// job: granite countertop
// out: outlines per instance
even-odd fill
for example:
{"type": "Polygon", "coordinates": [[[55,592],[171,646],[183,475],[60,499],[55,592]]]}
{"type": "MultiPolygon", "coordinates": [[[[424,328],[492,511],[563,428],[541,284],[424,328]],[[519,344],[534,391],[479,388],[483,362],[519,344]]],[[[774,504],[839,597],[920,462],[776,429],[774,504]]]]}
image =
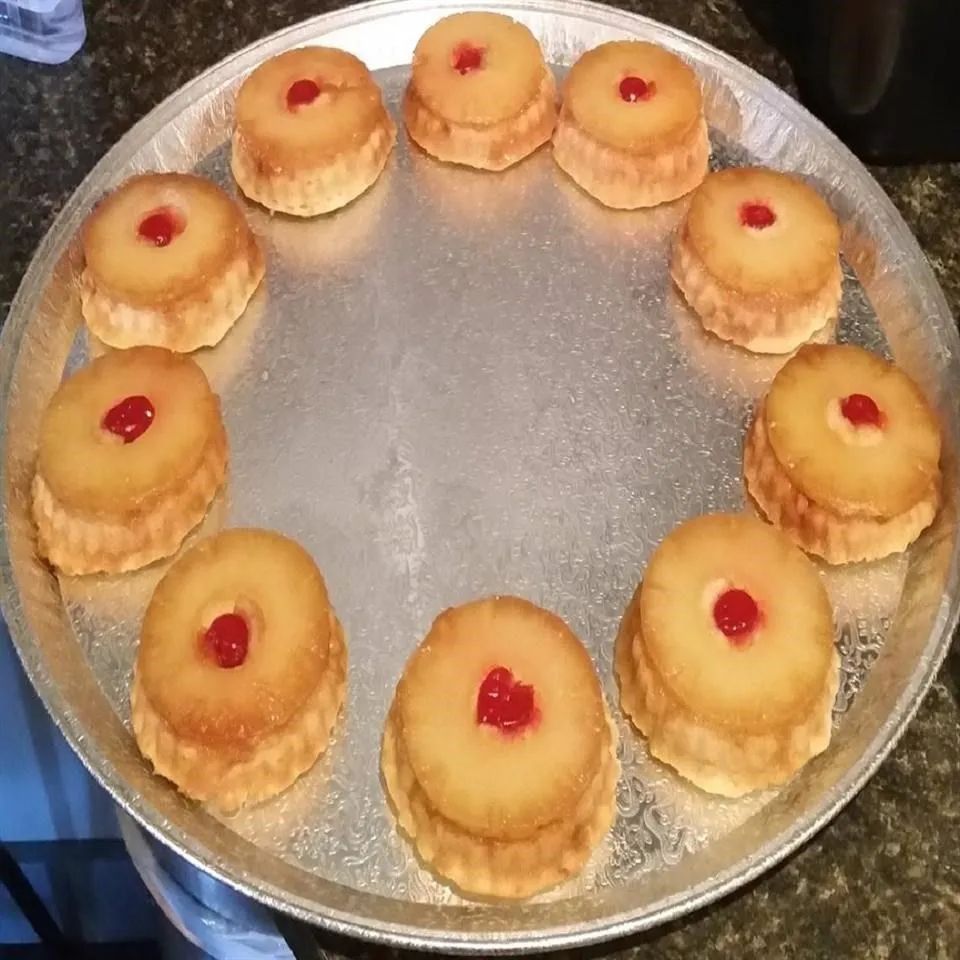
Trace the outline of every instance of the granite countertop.
{"type": "MultiPolygon", "coordinates": [[[[956,642],[938,679],[900,744],[861,794],[827,828],[779,868],[745,890],[703,912],[611,949],[617,957],[781,957],[799,960],[818,958],[949,958],[960,954],[960,654],[956,642]]],[[[201,70],[258,38],[338,4],[314,0],[136,0],[87,0],[88,40],[84,49],[64,67],[42,67],[0,56],[0,316],[5,316],[31,254],[63,203],[103,153],[138,119],[201,70]]],[[[921,242],[956,316],[960,314],[960,164],[911,166],[873,171],[921,242]]],[[[791,91],[791,73],[780,56],[757,34],[733,0],[628,0],[623,6],[688,31],[745,62],[791,91]]],[[[337,949],[355,955],[367,953],[358,946],[338,944],[337,949]]]]}

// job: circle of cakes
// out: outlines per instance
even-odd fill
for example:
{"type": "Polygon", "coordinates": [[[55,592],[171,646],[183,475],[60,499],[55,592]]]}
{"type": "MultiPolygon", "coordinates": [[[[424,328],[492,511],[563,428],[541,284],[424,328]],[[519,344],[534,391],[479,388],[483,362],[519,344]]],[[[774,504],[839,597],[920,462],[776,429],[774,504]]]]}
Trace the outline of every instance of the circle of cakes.
{"type": "Polygon", "coordinates": [[[555,82],[536,40],[528,28],[499,13],[459,13],[441,19],[424,33],[415,48],[411,77],[404,97],[403,112],[408,134],[424,151],[441,160],[487,170],[502,170],[523,159],[550,139],[556,121],[555,82]]]}
{"type": "Polygon", "coordinates": [[[41,419],[36,473],[32,491],[32,511],[37,528],[39,552],[64,574],[113,573],[136,569],[175,552],[189,532],[202,521],[227,472],[227,440],[217,399],[199,366],[188,357],[155,347],[139,347],[107,353],[64,381],[53,396],[41,419]]]}
{"type": "Polygon", "coordinates": [[[265,273],[262,253],[237,204],[212,182],[190,174],[154,173],[132,177],[102,201],[87,218],[80,236],[85,264],[81,279],[81,309],[90,332],[108,346],[119,348],[150,344],[185,353],[218,343],[243,312],[265,273]]]}
{"type": "Polygon", "coordinates": [[[200,542],[176,561],[157,587],[143,621],[131,696],[132,722],[138,746],[157,772],[173,782],[186,795],[226,812],[270,798],[290,786],[326,749],[345,696],[346,652],[342,630],[331,606],[323,577],[309,554],[295,542],[270,530],[234,529],[200,542]]]}
{"type": "Polygon", "coordinates": [[[571,69],[563,85],[563,101],[553,142],[554,156],[559,166],[584,190],[606,206],[622,209],[648,207],[674,200],[695,188],[707,173],[710,150],[699,82],[693,70],[674,54],[654,44],[640,41],[607,42],[583,54],[571,69]]]}
{"type": "Polygon", "coordinates": [[[237,95],[230,167],[237,183],[247,197],[272,210],[298,216],[315,216],[345,206],[372,186],[382,172],[396,140],[396,128],[383,103],[381,92],[363,61],[345,51],[323,47],[306,47],[285,52],[264,62],[247,77],[237,95]]]}
{"type": "Polygon", "coordinates": [[[385,727],[381,761],[383,777],[397,820],[427,865],[466,894],[507,898],[526,897],[579,871],[612,822],[619,766],[615,756],[616,738],[598,680],[586,650],[562,620],[524,600],[498,596],[469,603],[442,613],[405,667],[385,727]]]}
{"type": "Polygon", "coordinates": [[[651,753],[705,791],[731,797],[783,783],[830,743],[832,709],[839,681],[839,660],[834,646],[831,608],[827,593],[812,562],[780,532],[751,516],[714,514],[690,519],[671,532],[654,552],[641,583],[627,609],[617,637],[615,658],[623,709],[648,741],[651,753]]]}
{"type": "Polygon", "coordinates": [[[790,353],[836,318],[841,295],[840,228],[834,213],[816,191],[794,176],[760,168],[731,168],[709,174],[695,194],[675,240],[671,266],[671,276],[706,329],[720,338],[757,353],[790,353]]]}
{"type": "Polygon", "coordinates": [[[833,563],[874,560],[905,549],[934,519],[941,500],[941,436],[937,419],[917,385],[899,368],[864,349],[850,345],[806,345],[782,367],[759,406],[745,443],[744,474],[748,491],[765,516],[805,550],[833,563]]]}

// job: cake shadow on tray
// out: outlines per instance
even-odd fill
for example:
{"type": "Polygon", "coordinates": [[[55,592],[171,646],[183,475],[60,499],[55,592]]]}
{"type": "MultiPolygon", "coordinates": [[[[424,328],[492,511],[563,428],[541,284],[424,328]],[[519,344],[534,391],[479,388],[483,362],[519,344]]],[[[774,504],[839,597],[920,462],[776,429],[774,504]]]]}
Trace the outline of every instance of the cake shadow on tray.
{"type": "Polygon", "coordinates": [[[228,491],[226,483],[213,499],[207,513],[198,526],[188,534],[179,550],[171,556],[163,558],[149,565],[127,573],[75,576],[59,575],[60,590],[66,604],[80,609],[85,616],[117,623],[137,624],[158,583],[180,555],[198,542],[219,532],[225,525],[229,510],[228,491]]]}
{"type": "MultiPolygon", "coordinates": [[[[771,380],[789,359],[791,354],[761,354],[753,353],[721,339],[706,330],[673,282],[668,279],[669,288],[666,294],[666,310],[673,321],[682,355],[698,375],[706,377],[713,383],[746,399],[757,399],[765,393],[771,380]]],[[[830,321],[813,336],[809,342],[820,343],[831,342],[836,335],[837,321],[830,321]]]]}
{"type": "Polygon", "coordinates": [[[689,201],[685,197],[652,207],[629,210],[614,210],[605,207],[578,185],[555,164],[551,164],[553,181],[551,185],[565,201],[565,209],[576,228],[597,245],[616,251],[628,249],[637,251],[637,255],[660,256],[684,214],[689,201]]]}
{"type": "Polygon", "coordinates": [[[350,721],[348,697],[343,706],[336,726],[332,731],[326,748],[311,766],[305,769],[296,779],[280,792],[259,802],[246,803],[236,809],[228,810],[209,807],[209,812],[242,836],[256,836],[259,842],[272,839],[277,848],[282,848],[290,835],[310,832],[308,825],[317,809],[327,807],[336,800],[332,794],[338,787],[335,781],[339,759],[338,754],[343,745],[343,730],[350,721]]]}
{"type": "MultiPolygon", "coordinates": [[[[203,369],[212,390],[218,394],[227,390],[248,365],[253,355],[259,329],[269,308],[269,285],[264,281],[252,296],[245,310],[231,328],[216,345],[201,347],[188,355],[203,369]]],[[[85,326],[83,332],[87,354],[92,359],[105,355],[113,349],[102,342],[85,326]]]]}
{"type": "Polygon", "coordinates": [[[282,269],[295,273],[302,271],[311,274],[353,262],[362,263],[364,258],[378,242],[378,228],[383,226],[385,215],[389,210],[396,158],[391,158],[376,182],[362,194],[338,210],[311,218],[301,218],[269,211],[252,202],[247,205],[247,212],[251,223],[282,269]]]}
{"type": "Polygon", "coordinates": [[[499,172],[479,171],[467,167],[438,162],[413,142],[408,142],[405,161],[409,166],[417,198],[436,220],[451,229],[469,231],[481,226],[496,228],[525,216],[551,174],[553,165],[549,155],[549,147],[543,147],[521,162],[499,172]]]}

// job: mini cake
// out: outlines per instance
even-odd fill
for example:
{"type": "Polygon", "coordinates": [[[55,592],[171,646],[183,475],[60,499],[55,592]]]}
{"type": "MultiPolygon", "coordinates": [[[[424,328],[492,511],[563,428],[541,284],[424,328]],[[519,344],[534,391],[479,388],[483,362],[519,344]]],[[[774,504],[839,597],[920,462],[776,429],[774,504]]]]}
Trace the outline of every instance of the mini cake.
{"type": "Polygon", "coordinates": [[[674,200],[695,188],[706,176],[710,151],[699,82],[693,70],[676,55],[654,44],[638,41],[614,41],[586,52],[572,67],[563,86],[563,101],[553,143],[555,161],[581,188],[607,206],[622,209],[648,207],[674,200]]]}
{"type": "Polygon", "coordinates": [[[470,603],[441,613],[407,664],[388,716],[381,757],[385,787],[402,830],[413,839],[420,857],[432,869],[468,895],[509,898],[527,897],[579,871],[612,822],[619,766],[615,755],[616,737],[592,663],[581,643],[559,618],[519,598],[495,597],[470,603]]]}
{"type": "Polygon", "coordinates": [[[751,516],[714,514],[691,519],[672,531],[653,554],[643,579],[627,609],[617,637],[615,657],[623,709],[648,740],[651,754],[706,791],[732,797],[783,783],[830,743],[832,710],[839,680],[839,660],[833,644],[833,626],[828,595],[812,563],[782,534],[751,516]]]}
{"type": "Polygon", "coordinates": [[[226,813],[269,798],[289,787],[326,749],[346,692],[346,651],[342,630],[331,606],[322,575],[305,549],[280,534],[264,530],[233,529],[198,543],[177,560],[158,585],[144,617],[131,694],[132,723],[138,746],[157,772],[173,782],[185,794],[226,813]]]}
{"type": "Polygon", "coordinates": [[[384,105],[380,91],[368,69],[358,58],[341,50],[322,47],[307,47],[288,51],[261,64],[246,78],[237,96],[231,163],[233,174],[244,195],[274,211],[299,216],[314,216],[341,208],[366,191],[380,177],[395,142],[396,128],[384,105]]]}
{"type": "Polygon", "coordinates": [[[757,353],[790,353],[837,317],[842,277],[839,259],[840,227],[828,204],[811,188],[794,176],[763,169],[732,168],[710,174],[693,196],[686,218],[676,235],[671,266],[672,277],[708,332],[757,353]]]}
{"type": "Polygon", "coordinates": [[[217,399],[200,368],[189,358],[157,347],[140,347],[107,353],[63,382],[52,398],[41,420],[32,507],[37,528],[39,552],[64,574],[115,573],[136,569],[175,552],[189,532],[201,522],[224,479],[227,462],[227,440],[217,399]]]}
{"type": "Polygon", "coordinates": [[[487,170],[502,170],[518,162],[549,140],[556,122],[555,84],[535,37],[526,27],[505,16],[492,13],[459,13],[444,18],[426,31],[415,48],[411,78],[404,97],[403,112],[408,134],[424,151],[441,160],[487,170]]]}
{"type": "Polygon", "coordinates": [[[262,253],[237,204],[212,182],[193,175],[169,173],[134,176],[106,198],[91,213],[82,229],[82,246],[85,264],[81,279],[82,314],[92,334],[110,347],[121,348],[151,344],[184,353],[219,342],[242,313],[264,275],[262,253]]]}
{"type": "Polygon", "coordinates": [[[934,519],[941,500],[940,437],[938,421],[918,387],[904,372],[876,355],[853,345],[806,345],[782,367],[757,410],[745,444],[744,473],[748,491],[762,512],[804,549],[832,563],[874,560],[905,549],[934,519]]]}

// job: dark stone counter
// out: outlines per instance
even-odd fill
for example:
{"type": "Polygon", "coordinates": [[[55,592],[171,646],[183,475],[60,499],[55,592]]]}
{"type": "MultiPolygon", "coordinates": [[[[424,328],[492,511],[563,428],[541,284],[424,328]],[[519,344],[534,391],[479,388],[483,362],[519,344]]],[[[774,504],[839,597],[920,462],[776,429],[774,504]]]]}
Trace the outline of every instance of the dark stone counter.
{"type": "MultiPolygon", "coordinates": [[[[782,866],[746,890],[704,912],[613,949],[617,957],[780,957],[796,960],[820,958],[916,958],[944,960],[960,953],[960,654],[956,646],[905,738],[863,792],[831,825],[782,866]]],[[[79,55],[62,67],[43,67],[0,57],[0,315],[5,314],[33,251],[67,197],[106,150],[140,117],[203,69],[258,38],[336,4],[306,0],[135,0],[87,0],[89,40],[79,55]]],[[[922,244],[956,315],[960,309],[960,164],[873,170],[922,244]]],[[[732,0],[634,0],[623,5],[697,35],[750,65],[780,85],[791,90],[791,74],[780,56],[761,39],[732,0]]],[[[340,946],[344,953],[365,953],[359,946],[340,946]]]]}

